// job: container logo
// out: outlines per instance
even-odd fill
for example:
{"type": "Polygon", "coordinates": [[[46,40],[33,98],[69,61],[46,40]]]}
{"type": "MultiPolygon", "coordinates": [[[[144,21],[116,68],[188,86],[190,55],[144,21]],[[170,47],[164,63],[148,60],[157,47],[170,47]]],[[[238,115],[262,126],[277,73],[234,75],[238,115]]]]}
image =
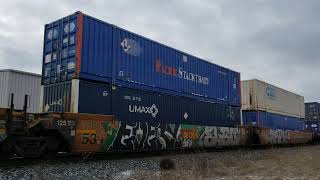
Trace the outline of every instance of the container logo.
{"type": "Polygon", "coordinates": [[[312,124],[311,127],[313,128],[317,128],[317,124],[312,124]]]}
{"type": "Polygon", "coordinates": [[[206,85],[210,84],[209,83],[209,78],[204,76],[199,75],[194,73],[189,72],[185,70],[181,67],[176,68],[176,67],[169,66],[162,64],[160,60],[158,58],[155,63],[156,72],[164,75],[171,76],[186,80],[201,84],[206,85]]]}
{"type": "Polygon", "coordinates": [[[55,106],[62,106],[63,102],[63,100],[62,99],[58,99],[58,100],[50,102],[46,104],[43,110],[45,111],[43,112],[48,112],[50,109],[50,107],[55,106]]]}
{"type": "Polygon", "coordinates": [[[66,33],[73,32],[75,30],[75,26],[76,27],[74,22],[73,22],[66,24],[64,27],[64,32],[66,33]]]}
{"type": "Polygon", "coordinates": [[[108,91],[103,91],[103,96],[105,97],[109,95],[108,91]]]}
{"type": "Polygon", "coordinates": [[[135,56],[139,56],[142,52],[142,49],[137,41],[131,39],[125,38],[120,44],[123,49],[125,53],[135,56]]]}
{"type": "Polygon", "coordinates": [[[61,99],[59,99],[55,101],[49,103],[50,106],[57,105],[61,106],[63,102],[63,100],[61,99]]]}
{"type": "Polygon", "coordinates": [[[154,118],[156,117],[159,111],[155,104],[153,104],[153,105],[149,107],[134,105],[129,105],[129,111],[130,113],[134,113],[149,114],[154,118]]]}
{"type": "Polygon", "coordinates": [[[276,99],[277,93],[275,88],[268,86],[266,89],[266,94],[268,98],[273,100],[276,99]]]}

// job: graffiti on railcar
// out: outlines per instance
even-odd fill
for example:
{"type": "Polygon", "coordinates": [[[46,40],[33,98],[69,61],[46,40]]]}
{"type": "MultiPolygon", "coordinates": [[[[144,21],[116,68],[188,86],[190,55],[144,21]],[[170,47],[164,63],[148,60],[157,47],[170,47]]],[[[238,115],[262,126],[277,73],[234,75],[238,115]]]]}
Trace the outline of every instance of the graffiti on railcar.
{"type": "Polygon", "coordinates": [[[195,148],[199,147],[199,139],[201,135],[204,131],[204,126],[188,125],[183,125],[183,124],[179,126],[181,127],[180,130],[179,135],[178,137],[181,143],[181,147],[186,148],[191,148],[195,147],[195,148]]]}
{"type": "Polygon", "coordinates": [[[214,147],[218,146],[235,145],[239,145],[240,141],[240,130],[239,128],[225,127],[210,127],[206,126],[203,134],[201,135],[199,140],[201,148],[202,147],[214,147]]]}
{"type": "Polygon", "coordinates": [[[119,122],[117,121],[105,121],[103,124],[104,132],[105,130],[106,135],[105,139],[103,141],[102,150],[109,150],[110,147],[113,143],[117,135],[119,128],[119,122]]]}
{"type": "Polygon", "coordinates": [[[132,150],[155,149],[172,149],[176,147],[177,134],[179,131],[179,126],[172,124],[162,124],[158,123],[154,124],[143,122],[134,122],[130,123],[126,122],[120,122],[120,126],[116,137],[109,150],[132,150]]]}
{"type": "Polygon", "coordinates": [[[177,124],[178,125],[172,124],[151,123],[143,122],[119,122],[119,129],[106,126],[106,129],[110,134],[107,139],[104,139],[103,150],[107,151],[126,150],[132,151],[137,150],[167,149],[184,148],[198,148],[222,146],[226,146],[239,145],[240,141],[240,128],[224,127],[215,127],[191,125],[177,124]]]}
{"type": "Polygon", "coordinates": [[[269,129],[268,132],[268,143],[273,144],[281,144],[288,143],[288,131],[284,130],[276,129],[269,129]]]}

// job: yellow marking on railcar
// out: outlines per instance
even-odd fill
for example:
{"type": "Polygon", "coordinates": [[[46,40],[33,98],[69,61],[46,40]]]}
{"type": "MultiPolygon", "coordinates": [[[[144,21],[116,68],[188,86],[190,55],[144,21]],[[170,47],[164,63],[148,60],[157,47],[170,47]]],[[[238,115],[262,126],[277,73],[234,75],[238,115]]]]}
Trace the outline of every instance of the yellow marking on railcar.
{"type": "Polygon", "coordinates": [[[96,130],[77,130],[76,132],[80,134],[96,134],[96,130]]]}

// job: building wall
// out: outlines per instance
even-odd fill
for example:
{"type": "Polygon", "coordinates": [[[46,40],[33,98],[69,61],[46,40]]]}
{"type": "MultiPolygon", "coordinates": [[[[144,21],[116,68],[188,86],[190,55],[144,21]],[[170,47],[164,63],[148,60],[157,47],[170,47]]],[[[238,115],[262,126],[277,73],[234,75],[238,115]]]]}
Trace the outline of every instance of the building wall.
{"type": "Polygon", "coordinates": [[[9,72],[5,71],[0,71],[0,108],[3,107],[8,107],[9,98],[8,95],[9,95],[8,92],[9,72]]]}
{"type": "Polygon", "coordinates": [[[1,96],[0,103],[0,107],[5,108],[9,107],[9,102],[10,94],[14,93],[14,109],[23,109],[24,99],[24,95],[29,95],[29,100],[28,107],[27,111],[33,113],[39,112],[40,96],[41,75],[30,73],[20,71],[12,70],[0,70],[0,98],[1,96]]]}

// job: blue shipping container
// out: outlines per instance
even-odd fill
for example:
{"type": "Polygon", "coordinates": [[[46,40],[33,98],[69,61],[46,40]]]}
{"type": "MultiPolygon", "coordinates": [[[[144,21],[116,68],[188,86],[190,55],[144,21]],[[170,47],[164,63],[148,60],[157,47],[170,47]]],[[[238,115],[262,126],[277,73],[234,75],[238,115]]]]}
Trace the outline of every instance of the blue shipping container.
{"type": "Polygon", "coordinates": [[[44,100],[43,104],[49,112],[74,112],[115,115],[120,120],[126,122],[136,122],[138,121],[177,124],[183,124],[206,125],[229,127],[240,125],[240,107],[196,100],[197,99],[183,97],[148,91],[144,91],[120,86],[111,86],[111,84],[90,82],[82,80],[74,80],[70,81],[53,84],[44,87],[44,100]]]}
{"type": "Polygon", "coordinates": [[[240,75],[239,73],[217,65],[164,45],[115,26],[96,19],[78,12],[74,14],[49,24],[45,26],[45,32],[43,56],[43,76],[42,83],[45,85],[67,81],[76,78],[110,83],[138,89],[155,91],[190,97],[195,97],[199,99],[240,106],[240,75]]]}
{"type": "Polygon", "coordinates": [[[105,84],[85,81],[81,81],[74,79],[75,80],[52,84],[44,86],[44,93],[42,105],[44,112],[76,112],[98,114],[112,114],[111,109],[111,86],[106,83],[105,84]]]}
{"type": "Polygon", "coordinates": [[[262,111],[242,111],[243,123],[243,125],[250,125],[267,128],[274,129],[293,130],[297,130],[301,131],[304,130],[304,120],[299,118],[288,116],[262,111]]]}

